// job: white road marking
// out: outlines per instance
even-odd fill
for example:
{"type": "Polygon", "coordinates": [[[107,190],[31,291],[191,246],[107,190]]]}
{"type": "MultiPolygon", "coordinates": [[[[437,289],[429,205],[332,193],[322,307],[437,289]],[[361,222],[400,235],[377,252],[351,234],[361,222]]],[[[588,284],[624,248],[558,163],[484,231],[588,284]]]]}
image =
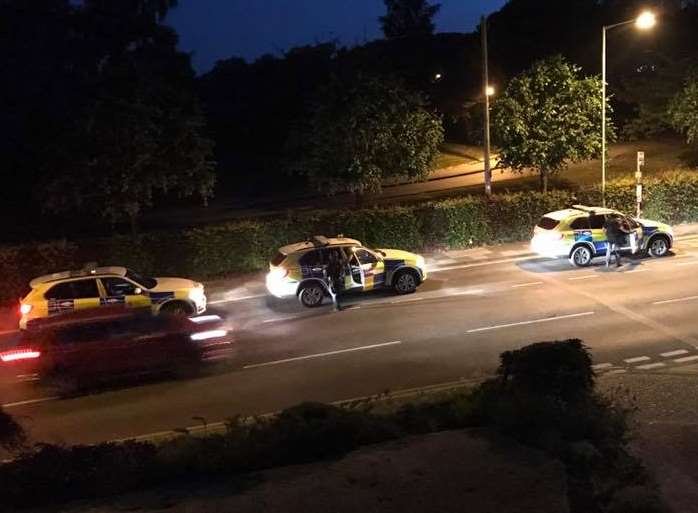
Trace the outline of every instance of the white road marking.
{"type": "Polygon", "coordinates": [[[467,333],[474,333],[487,331],[511,327],[556,321],[593,315],[596,313],[592,311],[593,312],[585,312],[574,314],[564,315],[552,317],[519,322],[497,325],[468,330],[467,333]]]}
{"type": "Polygon", "coordinates": [[[666,365],[667,364],[660,362],[649,364],[637,366],[636,369],[645,370],[649,370],[657,368],[665,367],[666,365]]]}
{"type": "Polygon", "coordinates": [[[288,317],[278,318],[268,319],[261,322],[264,324],[278,322],[287,321],[301,318],[302,317],[292,316],[288,317]]]}
{"type": "Polygon", "coordinates": [[[687,296],[689,297],[678,298],[654,302],[651,304],[656,305],[670,304],[674,303],[685,302],[694,300],[698,299],[698,296],[687,296]]]}
{"type": "Polygon", "coordinates": [[[694,265],[698,265],[698,260],[695,261],[678,263],[675,265],[680,266],[685,266],[694,265]]]}
{"type": "Polygon", "coordinates": [[[672,360],[676,363],[684,363],[698,360],[698,355],[693,355],[695,356],[691,356],[679,358],[672,360]]]}
{"type": "Polygon", "coordinates": [[[626,369],[616,369],[606,372],[605,375],[623,374],[628,372],[627,371],[626,369]]]}
{"type": "Polygon", "coordinates": [[[392,301],[389,303],[393,304],[396,304],[413,302],[420,301],[426,298],[422,297],[415,297],[417,298],[412,298],[401,300],[392,301]]]}
{"type": "Polygon", "coordinates": [[[600,370],[604,369],[611,368],[614,366],[612,363],[599,363],[601,364],[596,364],[591,367],[595,370],[600,370]]]}
{"type": "Polygon", "coordinates": [[[429,269],[429,273],[436,273],[454,270],[472,268],[493,265],[507,263],[511,263],[520,261],[525,260],[529,260],[536,255],[526,255],[528,256],[517,257],[515,258],[501,259],[475,263],[450,266],[439,268],[433,268],[429,269]]]}
{"type": "Polygon", "coordinates": [[[256,295],[251,295],[228,299],[224,299],[211,301],[208,301],[208,305],[225,304],[223,303],[239,302],[247,300],[254,299],[262,298],[267,296],[267,294],[258,294],[256,295]]]}
{"type": "Polygon", "coordinates": [[[221,316],[215,315],[201,315],[203,316],[194,317],[190,318],[191,321],[196,323],[198,324],[222,320],[221,316]]]}
{"type": "Polygon", "coordinates": [[[601,277],[597,274],[593,275],[585,275],[577,277],[568,278],[568,280],[572,281],[588,279],[595,279],[601,277]]]}
{"type": "Polygon", "coordinates": [[[639,268],[641,269],[637,269],[626,271],[625,274],[636,273],[644,272],[648,272],[650,270],[646,268],[639,268]]]}
{"type": "Polygon", "coordinates": [[[26,400],[15,402],[7,403],[0,405],[3,408],[10,408],[35,404],[52,401],[60,399],[60,397],[56,396],[52,396],[50,397],[46,397],[34,399],[26,400]]]}
{"type": "Polygon", "coordinates": [[[689,351],[684,349],[678,349],[680,350],[671,351],[659,354],[661,355],[659,356],[666,357],[671,357],[689,353],[689,351]]]}
{"type": "Polygon", "coordinates": [[[257,364],[250,364],[243,367],[243,369],[250,369],[277,365],[297,361],[312,359],[335,355],[340,354],[367,350],[391,346],[398,345],[402,343],[401,341],[393,341],[385,343],[369,345],[327,352],[295,357],[257,364]]]}
{"type": "Polygon", "coordinates": [[[512,284],[512,288],[518,288],[534,286],[542,284],[544,284],[545,283],[541,281],[537,281],[535,282],[530,282],[513,285],[512,284]]]}
{"type": "Polygon", "coordinates": [[[627,364],[637,363],[639,362],[651,360],[651,358],[646,356],[639,356],[641,357],[636,357],[632,358],[624,359],[624,362],[629,363],[627,364]]]}

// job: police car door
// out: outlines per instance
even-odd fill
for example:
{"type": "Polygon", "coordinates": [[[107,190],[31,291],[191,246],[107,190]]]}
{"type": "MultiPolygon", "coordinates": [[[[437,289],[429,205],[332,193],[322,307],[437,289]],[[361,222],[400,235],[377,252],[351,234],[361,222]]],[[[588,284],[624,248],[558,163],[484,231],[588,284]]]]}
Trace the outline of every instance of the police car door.
{"type": "Polygon", "coordinates": [[[123,305],[136,308],[150,307],[152,303],[150,299],[139,286],[130,281],[120,277],[102,277],[100,279],[104,291],[104,295],[101,300],[102,306],[117,305],[123,305]]]}
{"type": "Polygon", "coordinates": [[[98,307],[100,306],[100,295],[96,278],[90,278],[64,282],[57,284],[44,294],[47,301],[48,315],[52,316],[66,313],[70,313],[77,310],[98,307]]]}
{"type": "Polygon", "coordinates": [[[363,289],[366,291],[382,286],[385,282],[384,262],[374,254],[365,248],[354,248],[354,254],[359,263],[363,277],[363,289]]]}

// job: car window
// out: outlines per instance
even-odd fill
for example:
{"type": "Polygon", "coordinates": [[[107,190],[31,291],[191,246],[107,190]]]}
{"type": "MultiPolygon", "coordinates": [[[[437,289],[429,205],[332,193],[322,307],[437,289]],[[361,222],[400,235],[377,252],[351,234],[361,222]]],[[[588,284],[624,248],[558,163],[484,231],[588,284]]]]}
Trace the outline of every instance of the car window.
{"type": "Polygon", "coordinates": [[[301,257],[299,261],[300,265],[304,267],[313,267],[322,265],[323,261],[321,251],[317,250],[312,250],[301,257]]]}
{"type": "Polygon", "coordinates": [[[361,265],[374,264],[378,262],[378,260],[375,255],[365,249],[355,249],[355,254],[359,261],[361,265]]]}
{"type": "Polygon", "coordinates": [[[136,286],[132,283],[122,278],[110,277],[112,278],[101,278],[103,284],[107,294],[107,296],[118,296],[135,295],[136,286]]]}
{"type": "Polygon", "coordinates": [[[140,274],[130,269],[126,269],[126,277],[147,289],[151,289],[157,286],[157,279],[140,274]]]}
{"type": "Polygon", "coordinates": [[[551,230],[558,226],[559,222],[559,221],[549,217],[548,217],[543,216],[537,225],[540,228],[547,230],[551,230]]]}
{"type": "Polygon", "coordinates": [[[570,226],[572,230],[586,230],[590,229],[590,225],[589,218],[585,216],[586,217],[580,217],[573,220],[570,226]]]}
{"type": "Polygon", "coordinates": [[[94,298],[98,298],[99,296],[96,279],[88,279],[82,280],[61,283],[54,286],[45,293],[45,299],[73,299],[94,298]]]}
{"type": "Polygon", "coordinates": [[[589,217],[589,221],[591,229],[602,229],[604,228],[605,220],[605,215],[595,214],[590,216],[589,217]]]}

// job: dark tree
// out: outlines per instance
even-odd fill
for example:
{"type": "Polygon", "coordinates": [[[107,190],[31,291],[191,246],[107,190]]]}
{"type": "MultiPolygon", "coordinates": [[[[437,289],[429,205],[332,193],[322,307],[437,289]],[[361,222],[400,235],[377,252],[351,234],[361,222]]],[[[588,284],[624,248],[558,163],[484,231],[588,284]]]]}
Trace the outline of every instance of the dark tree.
{"type": "Polygon", "coordinates": [[[379,18],[381,26],[386,38],[391,39],[405,37],[423,36],[433,34],[435,27],[433,19],[440,9],[440,4],[431,4],[426,0],[384,0],[387,11],[386,15],[379,18]]]}
{"type": "Polygon", "coordinates": [[[300,160],[294,166],[299,173],[305,174],[316,189],[327,194],[348,191],[360,194],[380,190],[385,180],[397,178],[416,180],[427,176],[432,169],[433,161],[443,140],[443,130],[440,118],[425,108],[424,100],[420,95],[405,88],[399,81],[358,76],[352,81],[335,78],[323,91],[316,106],[307,131],[302,134],[303,143],[300,160]]]}

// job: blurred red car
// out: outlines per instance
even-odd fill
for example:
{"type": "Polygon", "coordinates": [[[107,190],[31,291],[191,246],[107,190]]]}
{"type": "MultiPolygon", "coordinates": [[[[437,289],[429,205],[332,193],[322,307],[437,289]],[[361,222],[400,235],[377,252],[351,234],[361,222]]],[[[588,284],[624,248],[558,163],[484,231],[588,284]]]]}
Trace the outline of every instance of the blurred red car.
{"type": "Polygon", "coordinates": [[[6,374],[24,377],[34,375],[43,380],[69,381],[73,383],[87,383],[130,374],[141,374],[185,367],[227,358],[232,350],[232,338],[220,317],[213,315],[190,318],[179,316],[154,316],[120,308],[96,311],[85,311],[59,317],[44,324],[40,330],[23,332],[17,340],[0,345],[0,367],[6,374]]]}

